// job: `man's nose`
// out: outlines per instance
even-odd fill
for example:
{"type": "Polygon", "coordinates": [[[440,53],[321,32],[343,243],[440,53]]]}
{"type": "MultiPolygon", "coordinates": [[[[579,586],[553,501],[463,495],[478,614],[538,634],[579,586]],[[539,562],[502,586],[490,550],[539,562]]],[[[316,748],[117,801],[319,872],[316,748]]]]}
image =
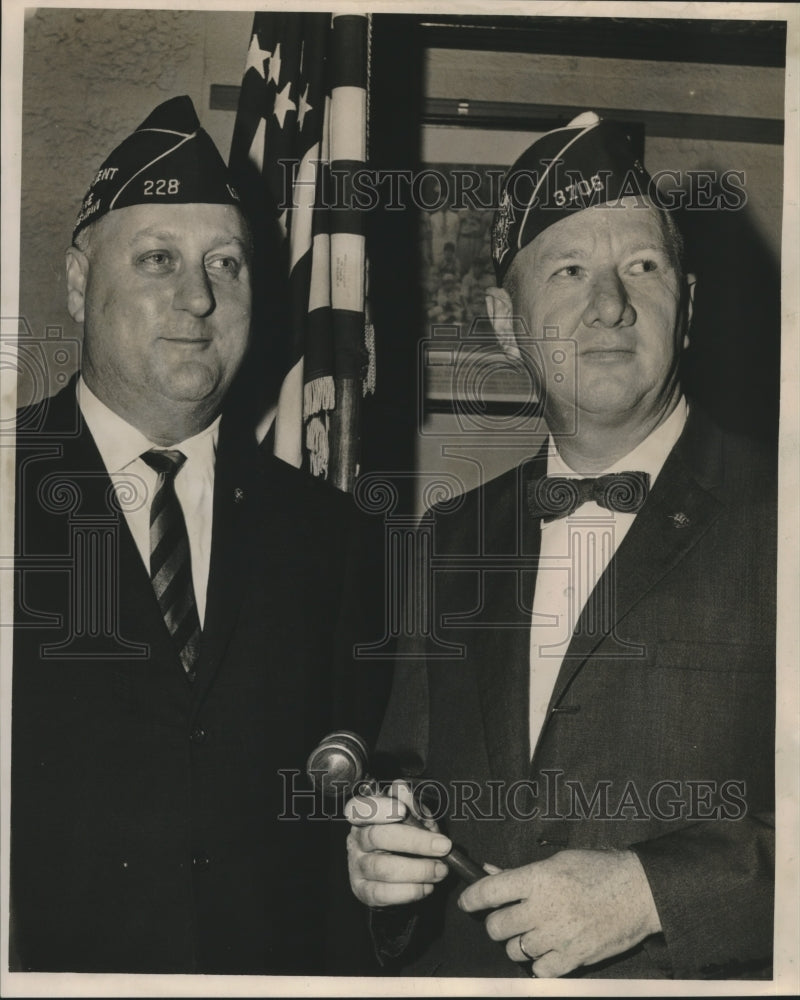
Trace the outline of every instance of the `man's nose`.
{"type": "Polygon", "coordinates": [[[636,320],[636,312],[629,299],[626,288],[616,271],[608,269],[594,278],[590,291],[590,298],[583,316],[583,323],[590,328],[599,326],[611,328],[622,326],[631,326],[636,320]]]}
{"type": "Polygon", "coordinates": [[[178,276],[173,303],[175,309],[187,311],[198,318],[207,315],[214,309],[215,301],[207,272],[204,266],[193,266],[185,267],[178,276]]]}

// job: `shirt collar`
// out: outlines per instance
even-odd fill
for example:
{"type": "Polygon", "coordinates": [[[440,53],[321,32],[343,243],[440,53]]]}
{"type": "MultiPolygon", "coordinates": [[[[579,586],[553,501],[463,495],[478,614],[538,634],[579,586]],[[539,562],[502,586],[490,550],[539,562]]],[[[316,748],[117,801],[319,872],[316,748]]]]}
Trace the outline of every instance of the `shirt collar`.
{"type": "MultiPolygon", "coordinates": [[[[688,416],[688,402],[682,396],[677,405],[667,419],[660,424],[634,449],[606,469],[592,472],[592,477],[609,473],[627,471],[641,471],[649,474],[651,487],[660,472],[669,454],[681,435],[688,416]]],[[[551,435],[548,442],[548,459],[547,474],[573,477],[581,475],[567,465],[560,456],[551,435]]]]}
{"type": "MultiPolygon", "coordinates": [[[[147,437],[104,404],[91,390],[81,376],[78,381],[77,396],[79,407],[109,474],[122,472],[145,452],[154,448],[158,449],[163,447],[151,442],[147,437]]],[[[210,425],[197,434],[171,447],[185,454],[188,460],[214,461],[220,421],[219,415],[210,425]]]]}

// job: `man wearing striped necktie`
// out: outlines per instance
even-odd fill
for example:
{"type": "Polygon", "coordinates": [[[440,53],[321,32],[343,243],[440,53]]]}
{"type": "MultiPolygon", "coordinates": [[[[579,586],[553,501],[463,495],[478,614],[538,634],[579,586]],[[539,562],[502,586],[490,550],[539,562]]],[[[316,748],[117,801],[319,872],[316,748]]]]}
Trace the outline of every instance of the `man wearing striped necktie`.
{"type": "Polygon", "coordinates": [[[346,687],[358,615],[355,527],[350,498],[261,451],[233,384],[248,349],[251,317],[251,237],[227,168],[186,96],[164,102],[113,151],[96,173],[78,216],[66,263],[68,307],[84,333],[81,372],[66,388],[17,414],[17,576],[12,738],[11,967],[24,972],[312,973],[323,971],[329,822],[301,823],[314,804],[291,796],[310,749],[332,727],[365,728],[346,687]]]}

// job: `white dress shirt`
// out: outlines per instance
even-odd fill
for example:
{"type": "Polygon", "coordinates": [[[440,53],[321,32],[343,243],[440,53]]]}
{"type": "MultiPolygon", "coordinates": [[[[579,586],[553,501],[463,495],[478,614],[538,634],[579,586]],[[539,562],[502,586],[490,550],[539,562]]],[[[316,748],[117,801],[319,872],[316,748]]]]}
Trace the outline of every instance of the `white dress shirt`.
{"type": "MultiPolygon", "coordinates": [[[[531,755],[535,749],[546,715],[553,689],[576,625],[591,593],[632,524],[636,515],[608,510],[592,501],[581,505],[572,515],[541,523],[541,550],[534,595],[530,644],[529,732],[531,755]]],[[[649,473],[651,488],[684,427],[689,411],[683,397],[668,418],[631,452],[605,470],[583,473],[568,467],[559,454],[551,436],[548,443],[547,475],[581,478],[587,476],[594,477],[614,472],[639,471],[649,473]]]]}
{"type": "MultiPolygon", "coordinates": [[[[139,431],[110,409],[92,392],[81,376],[77,390],[78,404],[114,486],[116,497],[149,575],[150,553],[150,507],[159,475],[139,457],[152,448],[168,450],[150,441],[139,431]]],[[[180,450],[187,458],[175,478],[175,491],[186,521],[189,542],[193,585],[200,623],[204,623],[210,556],[213,510],[214,469],[220,417],[197,435],[171,446],[170,450],[180,450]]]]}

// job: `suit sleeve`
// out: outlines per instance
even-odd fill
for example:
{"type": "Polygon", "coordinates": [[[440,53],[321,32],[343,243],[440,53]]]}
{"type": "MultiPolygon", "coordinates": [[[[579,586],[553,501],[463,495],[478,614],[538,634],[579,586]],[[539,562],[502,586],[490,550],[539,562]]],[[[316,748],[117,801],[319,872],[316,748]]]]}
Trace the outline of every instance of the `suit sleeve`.
{"type": "Polygon", "coordinates": [[[774,819],[769,813],[730,821],[704,823],[633,846],[645,870],[662,925],[663,943],[655,942],[652,956],[658,963],[667,966],[674,978],[732,978],[762,969],[771,961],[773,936],[774,819]]]}
{"type": "MultiPolygon", "coordinates": [[[[428,743],[428,687],[426,666],[419,660],[415,642],[400,644],[390,698],[375,754],[376,773],[385,780],[401,777],[413,778],[424,770],[428,743]]],[[[420,903],[369,911],[369,927],[377,960],[385,968],[401,958],[405,960],[420,936],[420,920],[430,908],[430,899],[420,903]]]]}

